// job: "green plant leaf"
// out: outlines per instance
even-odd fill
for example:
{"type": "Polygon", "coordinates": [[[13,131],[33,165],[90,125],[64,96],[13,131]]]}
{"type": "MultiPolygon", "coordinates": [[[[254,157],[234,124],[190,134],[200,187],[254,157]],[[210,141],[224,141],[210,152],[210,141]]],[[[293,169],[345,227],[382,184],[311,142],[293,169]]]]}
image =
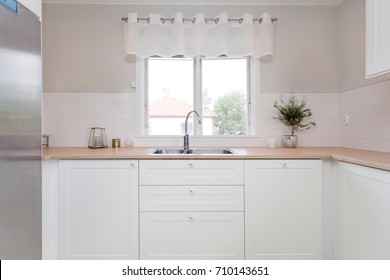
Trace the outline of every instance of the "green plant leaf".
{"type": "Polygon", "coordinates": [[[298,99],[292,93],[286,102],[281,94],[280,101],[276,100],[273,105],[278,111],[278,114],[272,118],[280,121],[291,129],[293,136],[296,131],[300,131],[307,130],[316,125],[315,121],[310,121],[303,123],[305,119],[312,116],[311,109],[306,107],[306,98],[304,97],[300,100],[296,100],[298,99]]]}

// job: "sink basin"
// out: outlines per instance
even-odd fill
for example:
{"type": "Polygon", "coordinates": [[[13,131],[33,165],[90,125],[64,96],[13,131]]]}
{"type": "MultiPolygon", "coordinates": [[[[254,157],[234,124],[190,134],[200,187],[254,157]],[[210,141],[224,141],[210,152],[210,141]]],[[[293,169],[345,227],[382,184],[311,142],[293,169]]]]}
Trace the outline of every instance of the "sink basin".
{"type": "MultiPolygon", "coordinates": [[[[194,148],[189,150],[187,154],[204,155],[218,155],[227,154],[225,155],[232,154],[236,154],[231,149],[227,148],[194,148]]],[[[177,155],[181,154],[184,155],[184,150],[179,148],[165,148],[161,149],[156,149],[149,153],[155,155],[163,154],[170,155],[177,155]]]]}
{"type": "Polygon", "coordinates": [[[231,149],[225,148],[195,148],[189,150],[189,154],[206,154],[204,155],[212,154],[210,155],[217,154],[236,154],[231,149]]]}
{"type": "Polygon", "coordinates": [[[175,154],[173,155],[178,154],[183,154],[184,150],[182,149],[176,148],[172,148],[160,149],[158,148],[149,153],[150,154],[175,154]]]}

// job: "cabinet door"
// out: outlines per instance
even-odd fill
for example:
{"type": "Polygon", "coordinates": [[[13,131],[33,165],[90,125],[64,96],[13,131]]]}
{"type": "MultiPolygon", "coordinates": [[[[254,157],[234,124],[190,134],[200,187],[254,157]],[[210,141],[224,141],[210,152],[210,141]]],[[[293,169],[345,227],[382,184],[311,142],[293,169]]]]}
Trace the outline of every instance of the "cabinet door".
{"type": "Polygon", "coordinates": [[[246,160],[245,221],[246,259],[322,259],[322,160],[246,160]]]}
{"type": "Polygon", "coordinates": [[[140,215],[140,259],[244,259],[244,216],[243,212],[142,212],[140,215]]]}
{"type": "Polygon", "coordinates": [[[137,162],[125,160],[62,160],[59,167],[60,225],[60,259],[138,259],[138,195],[137,162]]]}
{"type": "Polygon", "coordinates": [[[244,169],[242,160],[142,160],[140,163],[140,185],[167,185],[171,186],[180,185],[226,185],[244,185],[244,169]]]}
{"type": "Polygon", "coordinates": [[[390,172],[346,163],[339,163],[339,199],[340,203],[339,224],[339,232],[336,241],[336,258],[345,259],[390,259],[390,221],[389,217],[390,209],[390,172]]]}
{"type": "Polygon", "coordinates": [[[390,31],[389,33],[390,19],[389,15],[390,7],[390,0],[366,0],[366,76],[367,78],[383,74],[390,72],[390,31]]]}

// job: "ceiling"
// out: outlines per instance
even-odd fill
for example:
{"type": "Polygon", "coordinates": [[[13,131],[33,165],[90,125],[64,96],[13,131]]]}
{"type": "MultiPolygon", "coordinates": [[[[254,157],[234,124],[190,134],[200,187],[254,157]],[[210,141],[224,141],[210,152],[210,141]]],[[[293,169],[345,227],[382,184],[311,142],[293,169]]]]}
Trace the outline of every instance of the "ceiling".
{"type": "Polygon", "coordinates": [[[43,0],[43,3],[64,4],[125,4],[148,5],[297,5],[310,6],[333,5],[338,5],[344,1],[342,0],[43,0]]]}

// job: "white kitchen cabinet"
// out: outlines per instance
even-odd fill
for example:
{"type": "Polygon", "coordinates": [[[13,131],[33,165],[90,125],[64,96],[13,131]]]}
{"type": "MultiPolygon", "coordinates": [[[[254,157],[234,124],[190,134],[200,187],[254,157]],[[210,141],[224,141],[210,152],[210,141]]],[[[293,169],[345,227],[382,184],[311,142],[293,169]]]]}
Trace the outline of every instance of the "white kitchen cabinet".
{"type": "Polygon", "coordinates": [[[322,259],[322,160],[245,160],[245,167],[246,188],[245,195],[245,251],[246,259],[322,259]]]}
{"type": "Polygon", "coordinates": [[[244,259],[244,212],[140,212],[140,259],[244,259]]]}
{"type": "Polygon", "coordinates": [[[336,259],[390,259],[390,221],[389,217],[390,209],[390,172],[362,166],[340,162],[338,165],[339,179],[339,218],[336,248],[336,259]]]}
{"type": "Polygon", "coordinates": [[[366,0],[366,78],[372,77],[390,72],[390,31],[389,33],[390,19],[389,15],[390,7],[390,0],[366,0]]]}
{"type": "Polygon", "coordinates": [[[134,160],[61,160],[59,164],[59,254],[61,259],[139,259],[138,243],[138,162],[134,160]]]}
{"type": "Polygon", "coordinates": [[[140,160],[140,167],[140,259],[244,259],[244,162],[240,160],[140,160]]]}
{"type": "Polygon", "coordinates": [[[32,12],[40,19],[41,19],[42,9],[42,0],[18,0],[18,2],[27,8],[32,12]]]}

